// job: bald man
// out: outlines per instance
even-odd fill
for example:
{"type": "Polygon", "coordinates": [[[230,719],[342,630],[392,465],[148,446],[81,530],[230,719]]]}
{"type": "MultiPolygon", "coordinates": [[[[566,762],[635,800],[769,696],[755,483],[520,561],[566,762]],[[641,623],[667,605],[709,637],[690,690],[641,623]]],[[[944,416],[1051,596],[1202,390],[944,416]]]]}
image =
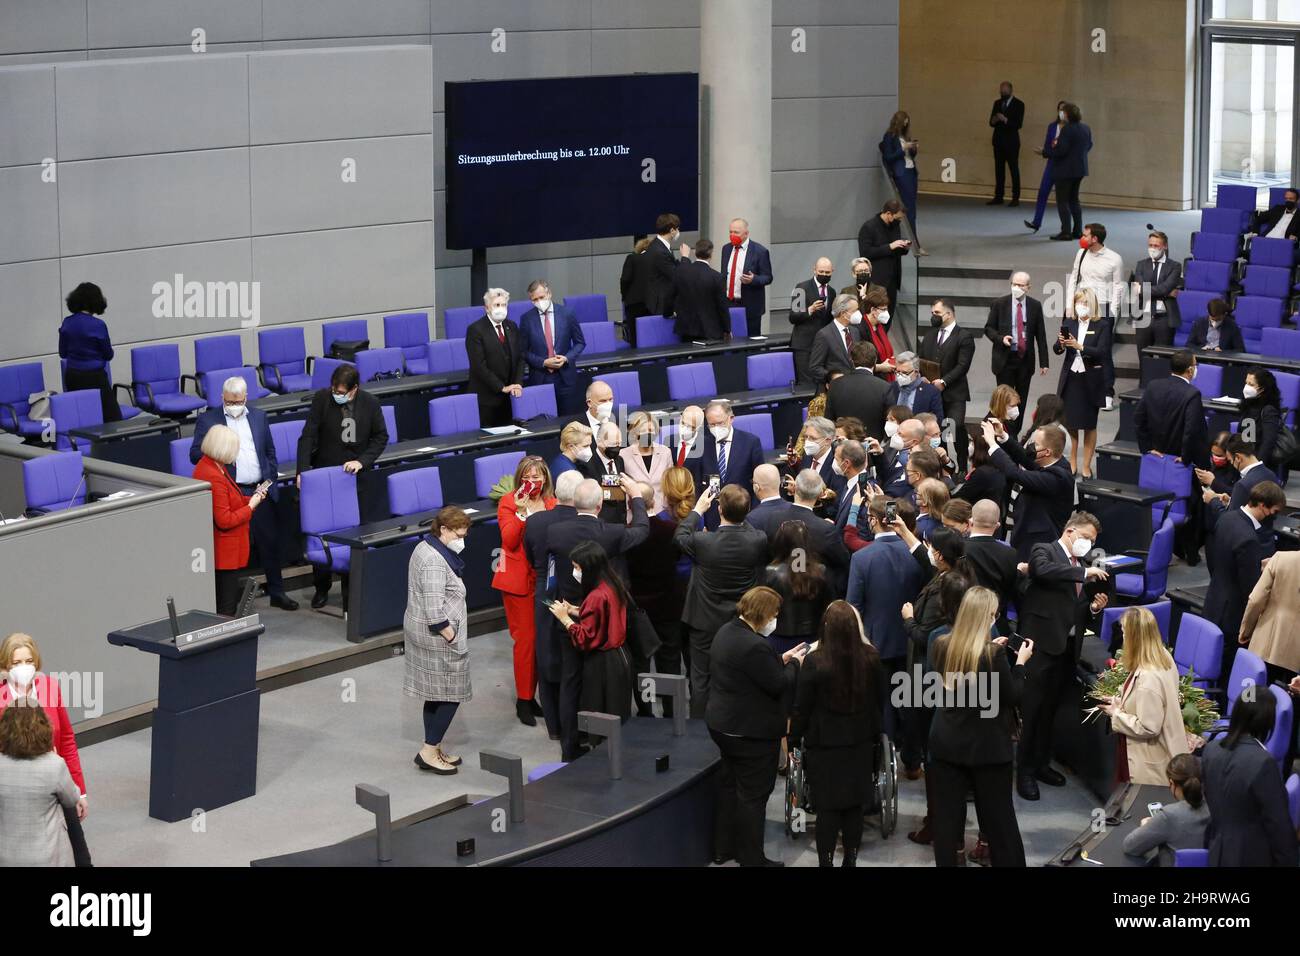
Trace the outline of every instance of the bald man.
{"type": "Polygon", "coordinates": [[[700,437],[704,427],[705,415],[703,408],[697,405],[689,405],[682,410],[680,417],[676,436],[672,448],[674,466],[687,467],[690,460],[699,457],[704,447],[700,437]]]}
{"type": "Polygon", "coordinates": [[[813,277],[797,284],[792,292],[789,320],[792,327],[790,347],[793,353],[796,379],[800,385],[815,385],[808,371],[809,359],[815,334],[831,320],[830,308],[837,291],[831,284],[833,276],[833,263],[828,257],[819,257],[814,264],[813,277]]]}
{"type": "Polygon", "coordinates": [[[1023,270],[1012,274],[1010,292],[994,301],[990,307],[984,333],[992,344],[991,365],[997,383],[1009,385],[1017,391],[1022,408],[1029,408],[1028,395],[1035,367],[1045,377],[1049,364],[1044,317],[1041,302],[1030,296],[1030,275],[1023,270]]]}
{"type": "Polygon", "coordinates": [[[789,518],[799,516],[794,513],[794,505],[781,497],[781,474],[775,465],[765,463],[756,468],[753,473],[752,484],[754,492],[754,504],[746,520],[752,526],[764,532],[771,542],[782,523],[789,518]]]}
{"type": "Polygon", "coordinates": [[[750,238],[748,222],[740,217],[731,221],[729,228],[729,244],[722,250],[720,271],[724,279],[724,294],[729,308],[742,307],[745,312],[749,337],[761,336],[762,317],[766,307],[766,286],[772,282],[773,274],[769,250],[750,238]]]}
{"type": "Polygon", "coordinates": [[[1015,550],[995,537],[1001,530],[1002,519],[1000,505],[989,499],[981,499],[972,506],[970,535],[966,543],[966,556],[972,566],[979,584],[995,592],[999,598],[1000,615],[1005,615],[1008,603],[1014,600],[1019,581],[1018,558],[1015,550]]]}

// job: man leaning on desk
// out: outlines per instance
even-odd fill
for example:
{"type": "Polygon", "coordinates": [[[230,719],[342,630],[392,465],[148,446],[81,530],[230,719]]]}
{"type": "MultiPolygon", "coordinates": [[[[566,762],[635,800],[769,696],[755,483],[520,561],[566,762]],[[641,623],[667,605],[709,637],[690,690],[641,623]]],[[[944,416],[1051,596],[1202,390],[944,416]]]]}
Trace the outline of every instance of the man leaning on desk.
{"type": "MultiPolygon", "coordinates": [[[[318,390],[314,395],[297,450],[298,483],[301,487],[301,473],[314,468],[342,466],[347,473],[355,475],[367,468],[372,468],[387,443],[387,432],[379,401],[372,395],[360,389],[359,375],[354,365],[346,364],[334,368],[329,387],[318,390]]],[[[313,608],[323,608],[327,602],[332,576],[330,569],[326,567],[313,570],[315,593],[311,603],[313,608]]]]}

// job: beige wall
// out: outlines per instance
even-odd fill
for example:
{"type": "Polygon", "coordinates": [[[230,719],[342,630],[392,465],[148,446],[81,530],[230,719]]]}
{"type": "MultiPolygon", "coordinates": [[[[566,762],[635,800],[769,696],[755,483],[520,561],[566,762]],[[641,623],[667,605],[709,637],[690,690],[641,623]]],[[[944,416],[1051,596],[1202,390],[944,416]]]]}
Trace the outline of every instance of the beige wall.
{"type": "Polygon", "coordinates": [[[902,0],[900,7],[900,61],[899,106],[911,116],[913,136],[920,142],[919,169],[921,192],[991,196],[994,174],[988,113],[1002,79],[1010,80],[1027,109],[1021,136],[1022,201],[1034,202],[1044,163],[1031,149],[1040,146],[1058,98],[1076,101],[1093,133],[1089,177],[1083,181],[1082,203],[1179,209],[1193,208],[1193,118],[1195,45],[1194,0],[1003,0],[997,4],[967,0],[902,0]],[[1095,28],[1105,29],[1105,53],[1091,52],[1095,28]],[[955,159],[955,179],[941,181],[943,159],[955,159]]]}

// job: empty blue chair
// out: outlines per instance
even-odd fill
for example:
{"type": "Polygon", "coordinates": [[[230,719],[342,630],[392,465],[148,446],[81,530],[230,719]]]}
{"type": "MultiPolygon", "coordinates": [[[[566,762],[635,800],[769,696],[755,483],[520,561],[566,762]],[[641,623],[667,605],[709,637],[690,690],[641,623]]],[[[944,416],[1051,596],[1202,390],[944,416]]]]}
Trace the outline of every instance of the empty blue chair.
{"type": "Polygon", "coordinates": [[[749,336],[748,325],[745,310],[741,307],[731,307],[728,309],[730,324],[730,329],[733,339],[745,339],[749,336]]]}
{"type": "Polygon", "coordinates": [[[1217,186],[1215,202],[1217,207],[1230,209],[1243,210],[1253,213],[1256,207],[1256,187],[1247,185],[1221,184],[1217,186]]]}
{"type": "Polygon", "coordinates": [[[581,329],[586,345],[585,354],[595,355],[617,351],[629,347],[628,343],[617,336],[617,328],[613,322],[599,322],[581,323],[581,329]]]}
{"type": "MultiPolygon", "coordinates": [[[[1293,292],[1293,276],[1291,267],[1281,267],[1252,264],[1245,271],[1242,282],[1242,287],[1245,295],[1284,299],[1289,298],[1293,292]]],[[[1287,240],[1287,246],[1292,244],[1287,240]]]]}
{"type": "Polygon", "coordinates": [[[258,331],[259,369],[266,387],[278,393],[286,393],[306,390],[311,387],[311,376],[309,370],[309,358],[306,351],[304,330],[300,327],[285,327],[258,331]]]}
{"type": "Polygon", "coordinates": [[[748,356],[746,360],[747,384],[750,390],[773,388],[788,388],[794,382],[795,376],[792,352],[774,352],[748,356]]]}
{"type": "MultiPolygon", "coordinates": [[[[1103,611],[1098,635],[1100,640],[1110,646],[1119,646],[1112,641],[1116,635],[1115,628],[1124,614],[1131,607],[1109,606],[1103,611]]],[[[1171,602],[1167,599],[1146,604],[1130,606],[1142,607],[1151,612],[1156,621],[1162,640],[1167,646],[1170,642],[1171,602]]]]}
{"type": "Polygon", "coordinates": [[[1235,235],[1219,233],[1199,232],[1192,236],[1192,257],[1198,261],[1212,261],[1234,263],[1240,256],[1240,238],[1235,235]]]}
{"type": "Polygon", "coordinates": [[[515,420],[524,421],[541,416],[554,418],[558,415],[554,386],[551,382],[538,385],[525,386],[520,397],[511,399],[512,407],[512,416],[515,420]]]}
{"type": "Polygon", "coordinates": [[[1289,691],[1275,685],[1269,685],[1268,690],[1273,694],[1276,704],[1274,730],[1264,742],[1265,749],[1271,754],[1285,773],[1285,761],[1290,747],[1294,717],[1294,707],[1289,691]]]}
{"type": "Polygon", "coordinates": [[[40,436],[44,427],[42,422],[31,420],[28,416],[30,412],[29,397],[33,394],[45,391],[42,363],[31,362],[0,366],[0,429],[27,437],[40,436]]]}
{"type": "Polygon", "coordinates": [[[256,369],[248,366],[242,366],[202,372],[198,377],[200,395],[204,397],[208,408],[215,409],[223,406],[223,385],[228,378],[240,377],[246,382],[247,400],[252,401],[266,396],[271,393],[260,384],[256,369]]]}
{"type": "Polygon", "coordinates": [[[1249,263],[1251,267],[1277,267],[1292,270],[1296,263],[1296,244],[1287,239],[1274,239],[1257,237],[1251,241],[1250,248],[1249,263]]]}
{"type": "Polygon", "coordinates": [[[169,458],[171,474],[180,477],[191,477],[195,466],[190,462],[189,453],[192,446],[192,437],[184,437],[169,441],[169,458]]]}
{"type": "Polygon", "coordinates": [[[388,476],[387,484],[390,512],[395,517],[436,510],[442,507],[444,502],[439,469],[435,465],[396,472],[388,476]]]}
{"type": "Polygon", "coordinates": [[[1262,355],[1273,357],[1293,359],[1300,359],[1300,330],[1286,329],[1278,327],[1265,327],[1260,330],[1260,339],[1259,348],[1262,355]]]}
{"type": "Polygon", "coordinates": [[[1193,682],[1204,689],[1217,685],[1221,673],[1224,636],[1222,630],[1215,624],[1195,614],[1186,611],[1180,620],[1173,656],[1180,675],[1193,674],[1193,682]]]}
{"type": "Polygon", "coordinates": [[[385,422],[387,434],[387,439],[386,444],[391,445],[397,442],[399,439],[394,407],[390,405],[381,405],[381,413],[385,422]]]}
{"type": "Polygon", "coordinates": [[[641,316],[635,320],[637,346],[645,348],[680,344],[680,340],[673,328],[675,320],[656,315],[641,316]]]}
{"type": "Polygon", "coordinates": [[[667,380],[670,399],[675,401],[716,396],[717,390],[712,363],[693,363],[684,365],[670,365],[667,369],[667,380]]]}
{"type": "MultiPolygon", "coordinates": [[[[625,407],[630,411],[638,409],[642,403],[639,375],[636,371],[626,371],[602,375],[600,379],[609,385],[614,395],[614,419],[619,418],[619,408],[625,407]]],[[[645,344],[638,337],[638,346],[645,344]]]]}
{"type": "Polygon", "coordinates": [[[159,415],[182,418],[205,406],[206,402],[200,396],[183,394],[182,387],[184,378],[194,380],[193,376],[182,376],[180,370],[179,347],[175,344],[160,344],[136,347],[131,350],[132,389],[136,405],[159,415]]]}
{"type": "Polygon", "coordinates": [[[54,424],[55,447],[59,450],[77,450],[80,440],[68,434],[72,429],[103,424],[103,410],[99,390],[85,389],[51,395],[49,406],[49,415],[54,424]]]}
{"type": "Polygon", "coordinates": [[[1287,795],[1289,814],[1293,827],[1300,830],[1300,774],[1293,773],[1288,778],[1285,785],[1287,795]]]}
{"type": "Polygon", "coordinates": [[[480,500],[488,497],[492,488],[503,476],[512,476],[519,463],[525,456],[524,451],[510,451],[482,457],[474,461],[475,491],[480,500]]]}
{"type": "Polygon", "coordinates": [[[1288,425],[1294,427],[1296,410],[1300,405],[1300,375],[1278,371],[1274,371],[1274,377],[1279,389],[1282,401],[1282,407],[1288,411],[1286,420],[1288,425]]]}
{"type": "Polygon", "coordinates": [[[305,425],[305,419],[295,421],[273,422],[269,425],[278,462],[281,466],[296,463],[298,443],[305,425]]]}
{"type": "Polygon", "coordinates": [[[1172,558],[1175,523],[1167,517],[1154,535],[1145,556],[1145,563],[1141,574],[1119,573],[1115,575],[1115,589],[1117,594],[1133,603],[1148,603],[1163,595],[1166,591],[1168,568],[1172,558]]]}
{"type": "Polygon", "coordinates": [[[444,326],[443,335],[444,339],[464,338],[469,325],[486,314],[484,308],[479,306],[453,307],[444,310],[444,326]]]}
{"type": "Polygon", "coordinates": [[[1224,366],[1199,361],[1196,376],[1192,383],[1200,392],[1204,399],[1212,399],[1223,395],[1223,378],[1224,366]]]}
{"type": "Polygon", "coordinates": [[[1201,214],[1200,232],[1213,232],[1240,235],[1248,228],[1251,217],[1250,211],[1243,209],[1215,208],[1203,208],[1201,214]]]}
{"type": "Polygon", "coordinates": [[[1245,647],[1237,647],[1227,682],[1220,690],[1227,705],[1222,710],[1223,718],[1209,731],[1204,735],[1207,739],[1226,731],[1238,698],[1248,689],[1252,688],[1261,694],[1263,688],[1268,686],[1267,669],[1262,659],[1245,647]]]}
{"type": "Polygon", "coordinates": [[[1170,456],[1160,457],[1149,453],[1142,456],[1139,467],[1139,487],[1171,491],[1177,496],[1173,502],[1158,502],[1152,506],[1152,528],[1159,528],[1167,516],[1178,526],[1186,520],[1187,500],[1191,493],[1192,481],[1192,466],[1180,465],[1170,456]]]}
{"type": "Polygon", "coordinates": [[[397,348],[402,350],[406,368],[412,374],[428,374],[427,345],[430,339],[428,312],[412,312],[384,316],[384,348],[397,348]]]}
{"type": "Polygon", "coordinates": [[[311,382],[310,386],[312,390],[329,387],[334,370],[339,366],[352,364],[341,360],[323,357],[316,360],[313,364],[311,382]]]}
{"type": "Polygon", "coordinates": [[[610,326],[607,300],[605,294],[583,294],[564,297],[563,304],[573,309],[579,324],[591,324],[602,323],[610,326]]]}
{"type": "Polygon", "coordinates": [[[479,414],[477,398],[474,394],[458,394],[438,397],[429,401],[428,408],[431,437],[438,437],[478,430],[481,424],[479,414]]]}
{"type": "MultiPolygon", "coordinates": [[[[32,515],[55,512],[86,503],[86,493],[83,469],[83,456],[79,451],[53,453],[24,461],[22,465],[23,480],[27,512],[32,515]]],[[[95,397],[100,394],[96,391],[90,391],[95,397]]]]}
{"type": "Polygon", "coordinates": [[[468,357],[463,337],[454,339],[432,340],[427,344],[428,373],[433,374],[444,374],[468,369],[468,357]]]}
{"type": "Polygon", "coordinates": [[[369,341],[368,322],[364,319],[353,319],[351,320],[339,320],[323,323],[321,327],[322,333],[322,356],[329,356],[332,345],[336,341],[369,341]]]}
{"type": "Polygon", "coordinates": [[[1175,868],[1209,868],[1208,850],[1201,848],[1191,848],[1189,849],[1177,849],[1175,851],[1175,868]]]}
{"type": "Polygon", "coordinates": [[[365,383],[373,381],[378,375],[404,372],[404,356],[402,350],[398,348],[367,349],[356,354],[356,364],[361,382],[365,383]]]}
{"type": "Polygon", "coordinates": [[[1263,329],[1280,327],[1285,313],[1285,301],[1277,298],[1240,295],[1236,298],[1233,310],[1233,316],[1241,330],[1244,343],[1248,352],[1258,351],[1263,329]]]}
{"type": "Polygon", "coordinates": [[[507,319],[512,322],[518,327],[521,322],[523,314],[533,308],[531,301],[527,298],[510,301],[507,306],[507,319]]]}
{"type": "Polygon", "coordinates": [[[201,377],[204,372],[243,367],[242,344],[239,336],[231,334],[197,339],[194,342],[194,362],[196,377],[201,377]]]}
{"type": "Polygon", "coordinates": [[[762,449],[767,450],[775,447],[773,426],[771,413],[753,413],[734,417],[733,423],[734,428],[758,438],[762,449]]]}
{"type": "Polygon", "coordinates": [[[1185,290],[1210,292],[1220,295],[1226,294],[1230,284],[1230,267],[1228,263],[1218,262],[1203,262],[1194,260],[1188,262],[1184,274],[1185,290]]]}
{"type": "Polygon", "coordinates": [[[355,476],[348,474],[341,466],[307,470],[301,474],[300,497],[300,527],[306,537],[305,556],[314,567],[346,574],[350,568],[350,548],[325,542],[321,535],[358,525],[360,521],[355,476]]]}

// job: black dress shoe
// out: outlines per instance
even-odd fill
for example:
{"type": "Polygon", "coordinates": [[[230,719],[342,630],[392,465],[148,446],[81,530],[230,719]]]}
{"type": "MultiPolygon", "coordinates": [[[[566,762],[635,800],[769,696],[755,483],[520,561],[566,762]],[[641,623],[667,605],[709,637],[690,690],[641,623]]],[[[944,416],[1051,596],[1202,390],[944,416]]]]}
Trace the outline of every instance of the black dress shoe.
{"type": "Polygon", "coordinates": [[[734,856],[715,853],[712,859],[712,864],[719,866],[723,865],[734,860],[734,856]]]}
{"type": "Polygon", "coordinates": [[[551,741],[558,741],[561,739],[561,735],[557,733],[550,733],[548,730],[548,736],[551,741]]]}
{"type": "Polygon", "coordinates": [[[1076,241],[1082,238],[1081,232],[1075,232],[1070,235],[1069,239],[1076,241]]]}
{"type": "Polygon", "coordinates": [[[999,198],[995,198],[986,202],[986,205],[993,206],[1003,205],[1004,203],[1003,199],[999,198]]]}
{"type": "Polygon", "coordinates": [[[296,611],[299,607],[299,603],[282,593],[277,594],[271,594],[269,599],[271,606],[279,608],[286,611],[296,611]]]}
{"type": "Polygon", "coordinates": [[[540,704],[535,699],[528,701],[532,713],[536,716],[544,716],[544,711],[540,704]]]}
{"type": "Polygon", "coordinates": [[[1035,224],[1029,220],[1024,220],[1024,225],[1028,228],[1035,233],[1039,230],[1040,226],[1035,224]]]}
{"type": "Polygon", "coordinates": [[[766,868],[784,868],[784,862],[764,857],[762,866],[766,868]]]}
{"type": "Polygon", "coordinates": [[[1050,767],[1044,767],[1036,771],[1035,776],[1037,780],[1050,786],[1059,787],[1065,786],[1066,782],[1066,778],[1063,774],[1050,767]]]}
{"type": "Polygon", "coordinates": [[[1054,241],[1069,241],[1072,237],[1069,233],[1060,233],[1054,234],[1048,238],[1054,241]]]}
{"type": "Polygon", "coordinates": [[[1039,789],[1034,777],[1026,775],[1021,775],[1017,777],[1016,789],[1021,798],[1030,801],[1036,801],[1040,799],[1040,794],[1039,789]]]}
{"type": "Polygon", "coordinates": [[[325,607],[328,602],[328,592],[318,591],[314,593],[310,603],[311,608],[318,609],[325,607]]]}
{"type": "Polygon", "coordinates": [[[1018,199],[1014,199],[1008,203],[1008,207],[1017,207],[1020,205],[1020,201],[1018,199]]]}
{"type": "Polygon", "coordinates": [[[527,726],[536,726],[537,722],[529,701],[523,700],[517,700],[516,711],[517,717],[521,723],[527,726]]]}

